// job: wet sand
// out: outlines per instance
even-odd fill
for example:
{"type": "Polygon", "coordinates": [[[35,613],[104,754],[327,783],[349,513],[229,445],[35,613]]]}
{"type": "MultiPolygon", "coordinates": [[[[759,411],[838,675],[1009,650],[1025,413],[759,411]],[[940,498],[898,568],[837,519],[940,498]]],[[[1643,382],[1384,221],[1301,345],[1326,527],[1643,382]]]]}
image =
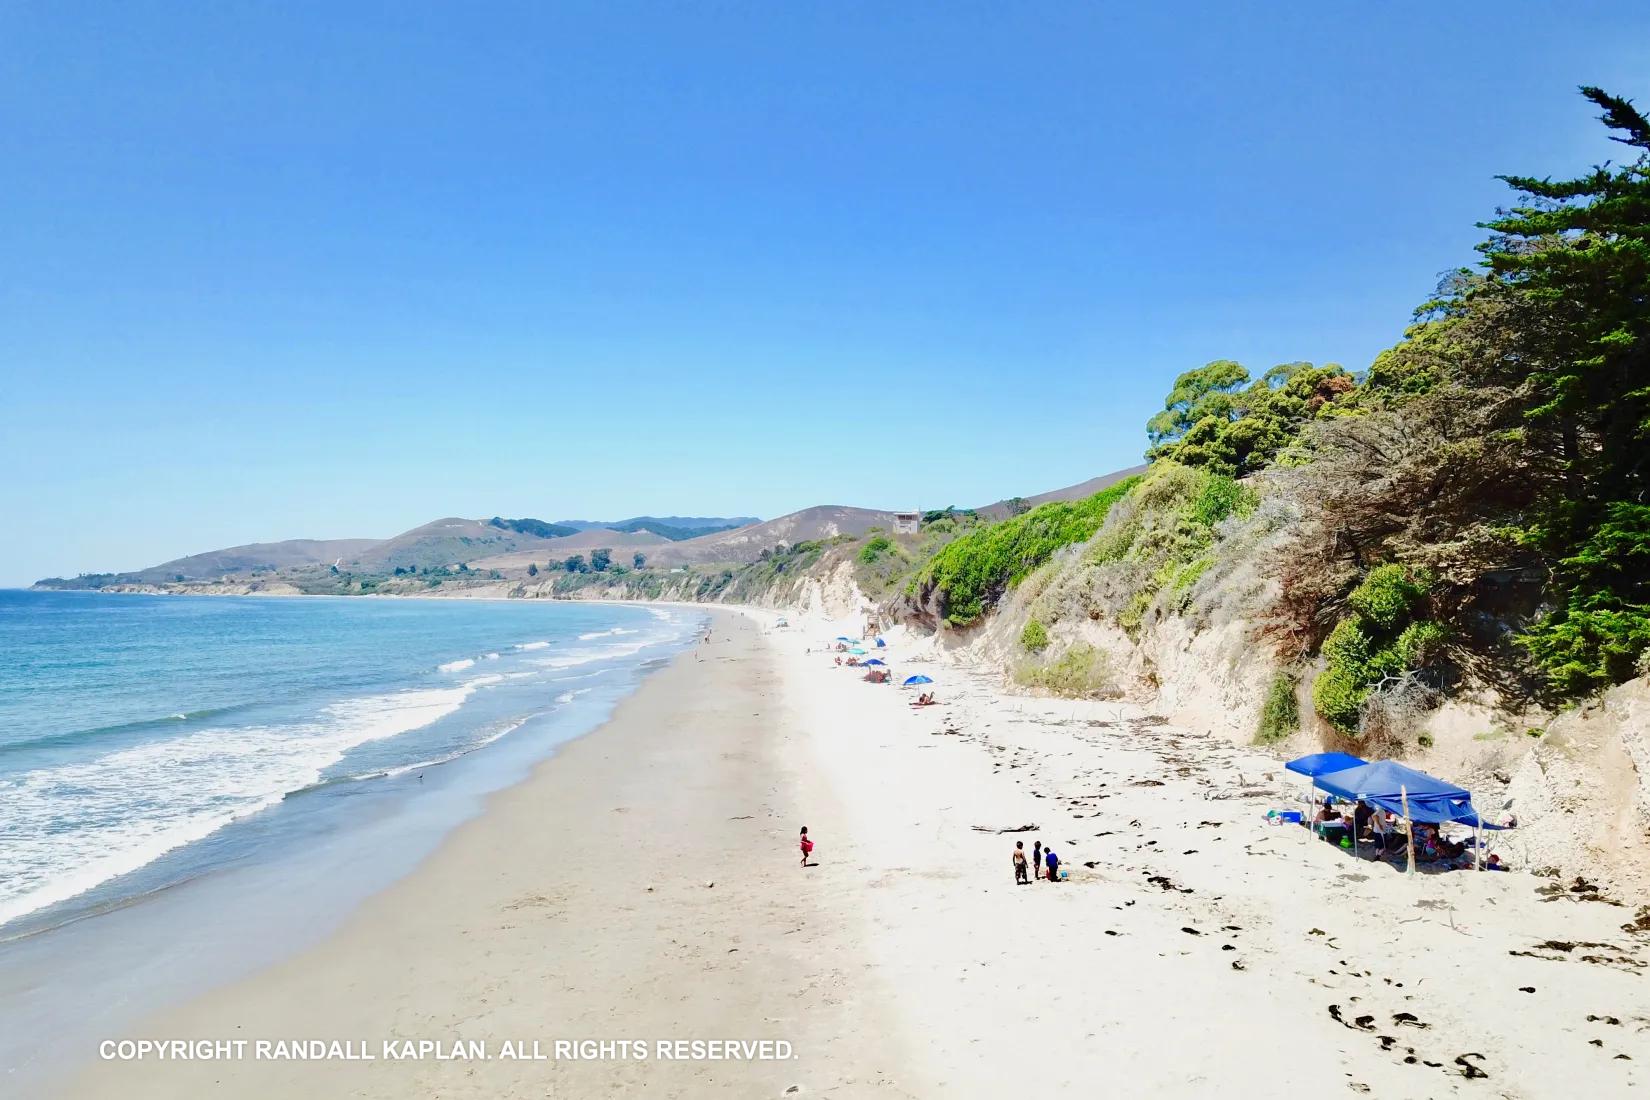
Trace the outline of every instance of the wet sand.
{"type": "Polygon", "coordinates": [[[772,658],[753,623],[724,614],[710,643],[649,677],[600,730],[560,750],[523,784],[501,793],[412,874],[368,902],[325,944],[147,1023],[133,1036],[351,1040],[381,1054],[383,1040],[482,1040],[495,1055],[488,1060],[271,1061],[267,1060],[100,1062],[74,1084],[72,1095],[99,1097],[526,1096],[781,1094],[791,1085],[848,1095],[888,1090],[905,1060],[862,951],[865,934],[851,897],[831,892],[827,880],[799,868],[793,841],[800,805],[830,818],[830,796],[800,760],[802,734],[781,722],[772,658]],[[502,1060],[495,1056],[507,1039],[554,1055],[554,1040],[783,1039],[795,1047],[791,1060],[502,1060]]]}

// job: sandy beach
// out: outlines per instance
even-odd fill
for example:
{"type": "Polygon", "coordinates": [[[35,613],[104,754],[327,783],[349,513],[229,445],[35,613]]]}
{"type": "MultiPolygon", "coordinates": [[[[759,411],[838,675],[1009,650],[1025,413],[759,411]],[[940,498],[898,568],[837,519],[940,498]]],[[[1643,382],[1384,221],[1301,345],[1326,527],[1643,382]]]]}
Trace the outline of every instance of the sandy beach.
{"type": "Polygon", "coordinates": [[[1005,694],[987,674],[956,666],[896,631],[887,655],[897,674],[930,673],[942,705],[913,711],[900,688],[868,685],[819,649],[849,623],[718,612],[711,640],[649,678],[602,729],[560,751],[318,947],[149,1022],[132,1036],[352,1040],[376,1050],[383,1039],[518,1041],[569,1039],[775,1039],[793,1044],[794,1058],[764,1061],[578,1060],[94,1062],[69,1089],[73,1096],[741,1096],[1249,1096],[1309,1089],[1389,1097],[1626,1095],[1650,1058],[1649,939],[1624,929],[1635,912],[1527,874],[1400,874],[1264,821],[1287,789],[1276,759],[1124,704],[1048,700],[1005,694]],[[1015,886],[1009,858],[1015,839],[1054,845],[1071,878],[1015,886]],[[798,868],[796,832],[805,823],[817,840],[816,867],[798,868]]]}

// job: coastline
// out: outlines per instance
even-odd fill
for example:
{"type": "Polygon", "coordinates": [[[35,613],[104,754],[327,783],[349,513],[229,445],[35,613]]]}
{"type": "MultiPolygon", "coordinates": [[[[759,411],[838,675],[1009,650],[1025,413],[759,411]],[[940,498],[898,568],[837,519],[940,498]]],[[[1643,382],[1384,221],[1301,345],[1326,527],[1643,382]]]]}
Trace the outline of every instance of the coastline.
{"type": "Polygon", "coordinates": [[[604,726],[543,763],[317,948],[146,1023],[134,1036],[379,1039],[775,1038],[795,1044],[795,1059],[769,1062],[509,1061],[95,1063],[77,1082],[73,1096],[562,1095],[648,1091],[670,1096],[809,1094],[920,1096],[1067,1096],[1109,1081],[1118,1096],[1256,1095],[1328,1087],[1384,1097],[1613,1095],[1645,1083],[1633,1049],[1650,1029],[1649,944],[1623,928],[1632,910],[1540,893],[1525,874],[1402,875],[1263,820],[1287,795],[1277,760],[1205,732],[1174,727],[1142,707],[1007,695],[992,676],[942,661],[926,643],[892,632],[891,662],[935,676],[941,706],[914,712],[899,689],[867,685],[817,647],[849,625],[791,613],[792,630],[768,630],[775,612],[698,607],[714,615],[713,641],[650,677],[604,726]],[[1070,880],[1015,886],[1007,857],[1019,837],[1057,844],[1070,880]],[[815,869],[796,868],[795,829],[805,820],[819,844],[815,869]]]}

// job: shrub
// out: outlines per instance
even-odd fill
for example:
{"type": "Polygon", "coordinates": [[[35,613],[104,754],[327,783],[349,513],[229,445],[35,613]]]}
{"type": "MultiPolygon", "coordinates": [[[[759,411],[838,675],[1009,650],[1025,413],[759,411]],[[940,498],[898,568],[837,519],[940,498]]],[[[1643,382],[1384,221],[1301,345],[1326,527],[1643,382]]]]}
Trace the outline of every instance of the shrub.
{"type": "Polygon", "coordinates": [[[858,560],[866,565],[874,564],[878,558],[892,549],[894,544],[891,539],[884,535],[876,535],[868,540],[858,553],[858,560]]]}
{"type": "Polygon", "coordinates": [[[1232,515],[1243,515],[1253,510],[1257,501],[1256,493],[1229,477],[1214,474],[1209,479],[1193,503],[1190,512],[1192,519],[1201,526],[1211,527],[1232,515]]]}
{"type": "Polygon", "coordinates": [[[1424,570],[1411,570],[1394,562],[1375,567],[1348,597],[1350,606],[1383,630],[1393,628],[1409,616],[1416,603],[1426,595],[1432,585],[1432,577],[1424,570]]]}
{"type": "Polygon", "coordinates": [[[1337,667],[1361,674],[1367,669],[1370,658],[1370,640],[1360,619],[1355,616],[1343,620],[1336,626],[1322,646],[1322,651],[1332,667],[1337,667]]]}
{"type": "Polygon", "coordinates": [[[1119,693],[1111,675],[1109,663],[1104,654],[1091,645],[1078,642],[1057,659],[1049,663],[1024,662],[1015,670],[1015,681],[1024,686],[1040,688],[1056,695],[1071,698],[1095,698],[1114,697],[1119,693]]]}
{"type": "MultiPolygon", "coordinates": [[[[1447,636],[1443,625],[1430,620],[1409,621],[1433,582],[1425,570],[1410,570],[1395,564],[1384,564],[1373,569],[1348,597],[1354,613],[1339,622],[1320,648],[1328,664],[1314,684],[1314,705],[1318,713],[1344,734],[1359,733],[1363,704],[1373,687],[1388,677],[1399,677],[1430,664],[1447,636]]],[[[1421,704],[1405,699],[1410,709],[1421,704]]]]}
{"type": "Polygon", "coordinates": [[[1362,705],[1368,694],[1368,686],[1363,677],[1345,667],[1332,664],[1315,679],[1313,686],[1313,700],[1315,711],[1342,733],[1353,733],[1357,731],[1362,705]]]}
{"type": "Polygon", "coordinates": [[[1428,620],[1412,623],[1403,630],[1392,647],[1396,654],[1398,664],[1405,670],[1423,667],[1439,649],[1447,635],[1444,627],[1437,622],[1428,620]]]}
{"type": "Polygon", "coordinates": [[[1255,744],[1267,744],[1285,740],[1299,730],[1299,713],[1295,690],[1295,681],[1289,674],[1280,672],[1274,679],[1263,706],[1255,738],[1255,744]]]}
{"type": "Polygon", "coordinates": [[[1035,619],[1031,619],[1025,625],[1020,637],[1020,644],[1027,650],[1033,653],[1041,653],[1049,644],[1050,640],[1046,630],[1042,623],[1035,619]]]}

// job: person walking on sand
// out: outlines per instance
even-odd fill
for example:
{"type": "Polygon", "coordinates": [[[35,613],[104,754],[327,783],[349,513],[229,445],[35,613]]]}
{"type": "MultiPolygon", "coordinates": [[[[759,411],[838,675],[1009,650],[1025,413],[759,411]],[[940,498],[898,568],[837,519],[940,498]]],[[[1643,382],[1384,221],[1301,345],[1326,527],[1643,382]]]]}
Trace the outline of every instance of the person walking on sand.
{"type": "Polygon", "coordinates": [[[1059,860],[1057,855],[1051,847],[1045,850],[1045,857],[1047,868],[1046,879],[1051,882],[1058,882],[1058,876],[1059,860]]]}
{"type": "Polygon", "coordinates": [[[1034,843],[1034,850],[1032,858],[1032,871],[1034,878],[1040,879],[1042,875],[1043,862],[1041,841],[1039,840],[1034,843]]]}
{"type": "Polygon", "coordinates": [[[1023,841],[1017,841],[1012,856],[1012,860],[1015,879],[1015,884],[1030,884],[1027,872],[1027,857],[1023,847],[1023,841]]]}
{"type": "Polygon", "coordinates": [[[801,826],[799,846],[801,853],[801,866],[806,868],[810,856],[814,848],[814,842],[809,838],[807,826],[801,826]]]}

